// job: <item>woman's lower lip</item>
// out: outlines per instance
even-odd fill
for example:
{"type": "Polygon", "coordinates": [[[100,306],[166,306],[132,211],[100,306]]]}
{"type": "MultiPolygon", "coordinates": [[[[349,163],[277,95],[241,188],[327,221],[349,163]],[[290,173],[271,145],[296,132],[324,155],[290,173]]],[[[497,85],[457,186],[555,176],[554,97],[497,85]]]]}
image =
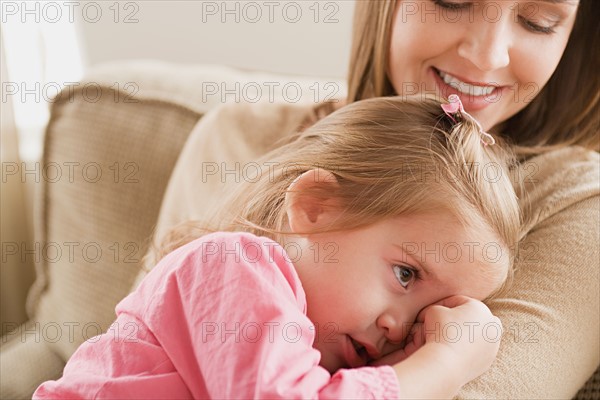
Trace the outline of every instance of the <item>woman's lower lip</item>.
{"type": "Polygon", "coordinates": [[[434,68],[430,67],[430,72],[433,76],[439,90],[444,98],[448,98],[451,94],[455,94],[459,96],[463,104],[465,111],[470,112],[481,110],[499,101],[503,93],[505,86],[497,87],[491,94],[482,96],[475,96],[461,92],[444,82],[444,81],[434,68]]]}

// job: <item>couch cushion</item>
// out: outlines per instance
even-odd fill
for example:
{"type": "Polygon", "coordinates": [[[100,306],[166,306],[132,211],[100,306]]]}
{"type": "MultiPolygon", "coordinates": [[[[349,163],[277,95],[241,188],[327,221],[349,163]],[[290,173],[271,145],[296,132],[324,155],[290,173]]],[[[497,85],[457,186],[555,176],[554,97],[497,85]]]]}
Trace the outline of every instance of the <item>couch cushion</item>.
{"type": "Polygon", "coordinates": [[[315,104],[336,98],[345,98],[347,92],[345,80],[333,78],[319,78],[304,76],[291,76],[266,72],[242,70],[220,65],[200,64],[175,64],[153,60],[134,60],[108,63],[95,67],[87,79],[77,87],[96,84],[123,90],[121,103],[134,93],[137,98],[160,100],[180,105],[203,114],[221,104],[242,103],[260,103],[315,104]]]}
{"type": "Polygon", "coordinates": [[[51,345],[65,361],[83,340],[106,330],[115,317],[114,306],[128,293],[133,280],[137,273],[159,210],[164,189],[181,148],[193,126],[201,116],[198,112],[166,102],[140,98],[138,102],[115,104],[111,88],[102,87],[103,95],[99,101],[92,103],[85,101],[81,91],[75,91],[73,103],[62,102],[55,105],[46,135],[45,149],[42,165],[52,165],[62,170],[61,179],[43,184],[39,204],[42,224],[37,241],[48,249],[38,265],[39,276],[31,292],[28,307],[35,312],[35,318],[43,324],[57,323],[66,333],[72,323],[72,334],[64,334],[51,345]]]}

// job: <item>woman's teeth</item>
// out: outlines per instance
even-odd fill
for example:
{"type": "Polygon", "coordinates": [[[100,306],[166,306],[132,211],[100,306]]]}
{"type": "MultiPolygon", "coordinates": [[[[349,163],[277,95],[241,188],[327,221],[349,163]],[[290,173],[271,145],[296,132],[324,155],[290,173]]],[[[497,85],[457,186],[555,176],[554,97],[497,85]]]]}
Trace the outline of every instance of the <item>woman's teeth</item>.
{"type": "Polygon", "coordinates": [[[478,86],[466,83],[449,74],[442,71],[438,71],[441,78],[443,79],[445,83],[459,91],[459,92],[473,96],[484,96],[489,95],[497,88],[494,86],[478,86]]]}

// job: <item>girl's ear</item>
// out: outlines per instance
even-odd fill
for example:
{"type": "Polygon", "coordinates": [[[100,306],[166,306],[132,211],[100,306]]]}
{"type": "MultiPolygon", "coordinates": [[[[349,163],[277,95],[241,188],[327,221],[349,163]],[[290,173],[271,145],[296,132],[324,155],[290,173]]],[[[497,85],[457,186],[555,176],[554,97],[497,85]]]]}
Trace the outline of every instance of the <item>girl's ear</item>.
{"type": "Polygon", "coordinates": [[[338,200],[332,198],[328,199],[316,196],[310,191],[320,186],[326,191],[329,184],[333,188],[339,187],[339,183],[332,172],[322,169],[314,169],[306,172],[296,178],[290,185],[287,190],[285,198],[285,206],[291,231],[301,233],[314,231],[319,229],[330,223],[338,216],[341,211],[338,200]]]}

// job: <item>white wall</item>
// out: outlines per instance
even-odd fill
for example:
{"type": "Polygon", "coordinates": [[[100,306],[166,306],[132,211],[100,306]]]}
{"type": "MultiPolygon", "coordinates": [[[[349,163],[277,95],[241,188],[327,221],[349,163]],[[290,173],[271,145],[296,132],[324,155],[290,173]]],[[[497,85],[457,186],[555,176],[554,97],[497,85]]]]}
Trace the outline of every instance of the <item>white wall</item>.
{"type": "Polygon", "coordinates": [[[125,59],[151,58],[174,62],[224,64],[234,67],[299,75],[345,78],[349,55],[354,0],[322,1],[313,0],[281,1],[175,1],[159,0],[114,2],[109,1],[82,1],[73,10],[85,65],[90,66],[106,61],[125,59]]]}

